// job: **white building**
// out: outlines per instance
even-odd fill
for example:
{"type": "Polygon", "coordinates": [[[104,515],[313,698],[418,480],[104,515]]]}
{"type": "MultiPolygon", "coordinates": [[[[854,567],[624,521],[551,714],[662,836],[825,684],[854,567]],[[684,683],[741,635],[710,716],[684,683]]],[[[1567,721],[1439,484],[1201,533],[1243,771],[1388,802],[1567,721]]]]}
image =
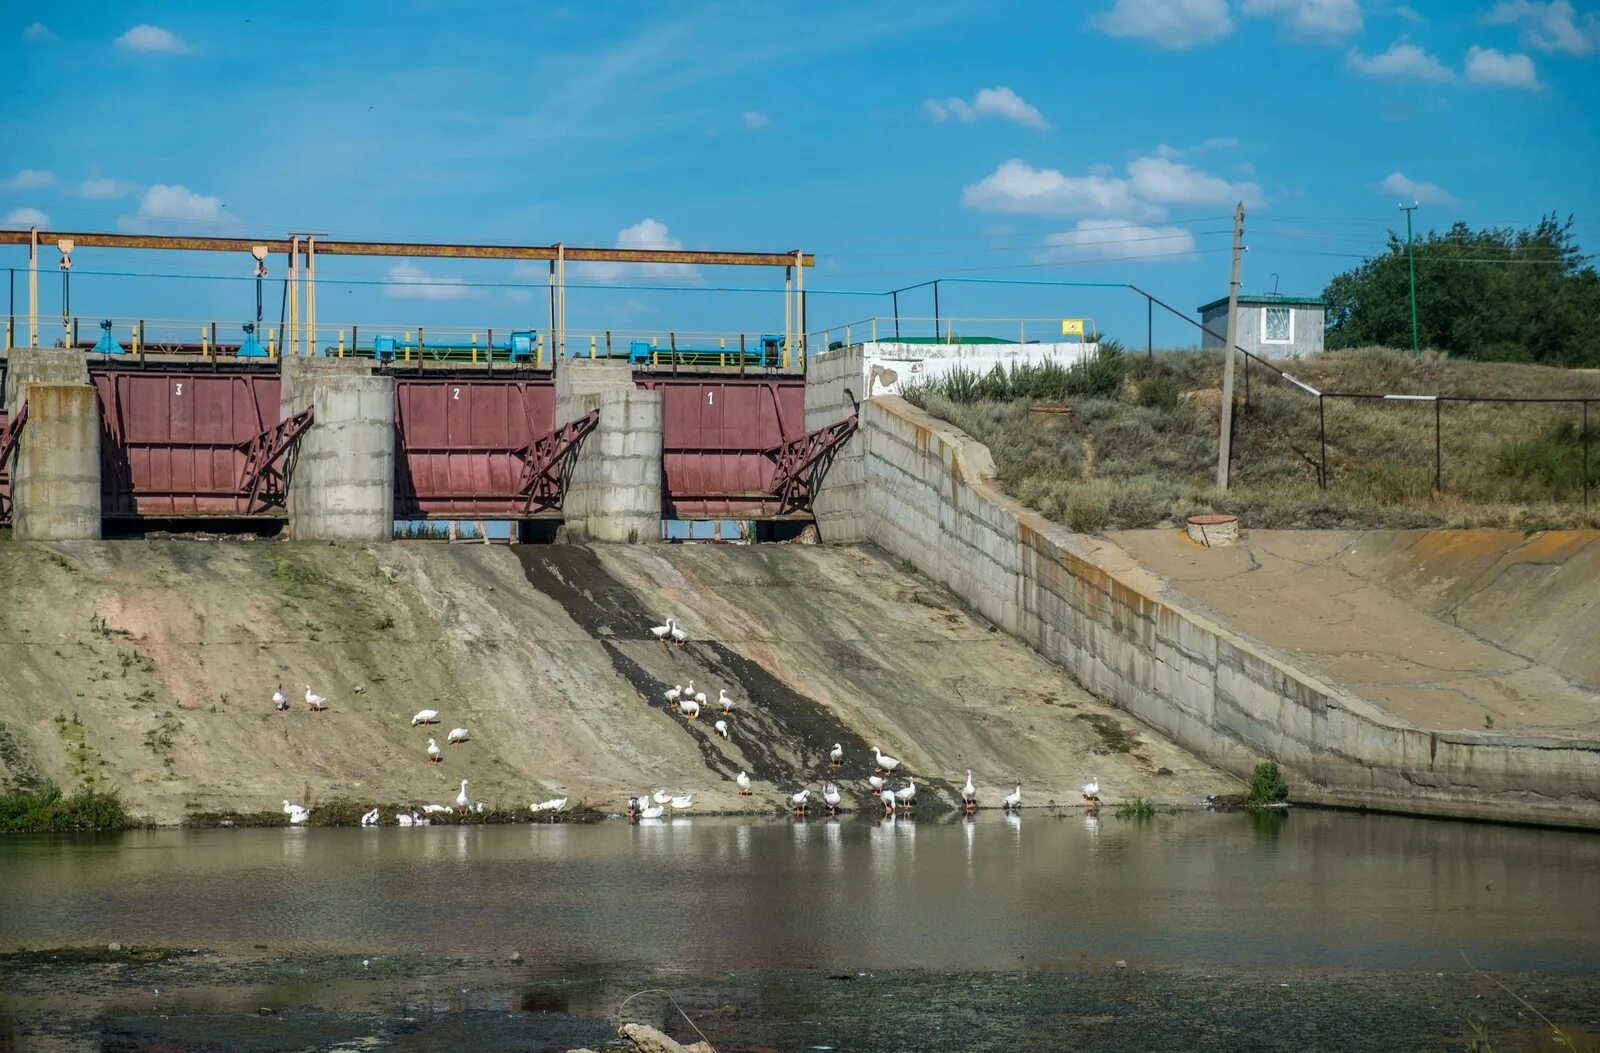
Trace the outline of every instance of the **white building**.
{"type": "MultiPolygon", "coordinates": [[[[1319,353],[1324,349],[1326,301],[1319,298],[1296,297],[1276,294],[1242,295],[1238,299],[1238,325],[1236,340],[1238,346],[1258,356],[1274,358],[1293,358],[1319,353]]],[[[1228,299],[1224,297],[1198,307],[1201,323],[1208,331],[1203,333],[1202,348],[1218,348],[1223,347],[1227,321],[1228,299]]]]}

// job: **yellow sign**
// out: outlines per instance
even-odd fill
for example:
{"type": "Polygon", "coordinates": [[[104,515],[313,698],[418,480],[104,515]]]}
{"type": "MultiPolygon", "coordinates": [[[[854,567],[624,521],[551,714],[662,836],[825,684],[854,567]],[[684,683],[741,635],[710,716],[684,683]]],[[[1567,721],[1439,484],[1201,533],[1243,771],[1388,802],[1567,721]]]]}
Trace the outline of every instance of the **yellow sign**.
{"type": "Polygon", "coordinates": [[[1084,336],[1084,320],[1080,318],[1072,318],[1070,319],[1063,319],[1061,323],[1061,331],[1063,335],[1071,335],[1084,336]]]}

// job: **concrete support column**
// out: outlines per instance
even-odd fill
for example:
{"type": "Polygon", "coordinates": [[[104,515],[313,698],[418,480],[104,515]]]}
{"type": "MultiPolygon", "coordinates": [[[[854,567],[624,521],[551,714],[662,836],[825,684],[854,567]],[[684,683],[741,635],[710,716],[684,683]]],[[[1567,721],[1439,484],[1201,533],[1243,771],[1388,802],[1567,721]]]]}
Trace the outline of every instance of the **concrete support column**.
{"type": "Polygon", "coordinates": [[[56,384],[28,383],[21,388],[28,405],[28,419],[16,452],[12,475],[13,535],[16,539],[54,541],[96,539],[101,538],[101,499],[100,422],[97,392],[87,384],[56,384]]]}
{"type": "MultiPolygon", "coordinates": [[[[858,433],[839,449],[821,483],[813,503],[813,511],[819,537],[823,542],[856,543],[867,541],[865,506],[865,437],[858,433]]],[[[840,421],[855,411],[856,401],[867,397],[861,345],[857,344],[816,355],[807,360],[807,383],[805,401],[805,421],[807,430],[812,431],[840,421]]]]}
{"type": "Polygon", "coordinates": [[[557,420],[563,424],[598,409],[598,427],[583,441],[562,499],[568,540],[641,543],[659,540],[662,502],[663,404],[661,392],[636,388],[626,362],[572,359],[563,361],[557,375],[557,420]]]}
{"type": "Polygon", "coordinates": [[[373,375],[367,363],[355,360],[290,357],[282,359],[283,382],[279,405],[285,418],[309,406],[314,410],[314,420],[291,455],[288,470],[287,508],[290,535],[294,540],[383,542],[393,538],[395,453],[394,382],[391,376],[373,375]]]}
{"type": "Polygon", "coordinates": [[[13,348],[8,355],[5,378],[4,405],[9,414],[15,414],[26,397],[24,389],[31,384],[82,385],[89,383],[86,357],[82,352],[74,350],[27,348],[13,348]]]}

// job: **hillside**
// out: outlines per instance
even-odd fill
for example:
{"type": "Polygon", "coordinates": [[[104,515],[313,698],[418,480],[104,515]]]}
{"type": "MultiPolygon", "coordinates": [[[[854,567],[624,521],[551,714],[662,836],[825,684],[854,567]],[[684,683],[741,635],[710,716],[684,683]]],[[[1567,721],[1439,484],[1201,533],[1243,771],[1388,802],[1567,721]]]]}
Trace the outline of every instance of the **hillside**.
{"type": "Polygon", "coordinates": [[[993,454],[999,481],[1011,494],[1077,531],[1153,527],[1199,511],[1232,511],[1251,527],[1382,528],[1469,527],[1536,529],[1600,527],[1600,373],[1521,364],[1458,361],[1437,355],[1364,348],[1276,364],[1323,392],[1492,397],[1589,398],[1589,510],[1583,509],[1583,437],[1580,404],[1442,403],[1438,417],[1441,491],[1435,492],[1435,407],[1429,402],[1329,399],[1325,403],[1327,488],[1319,487],[1323,435],[1317,399],[1255,363],[1248,379],[1238,371],[1232,485],[1225,495],[1215,491],[1221,356],[1195,351],[1125,356],[1120,369],[1092,371],[1055,390],[1039,375],[1000,385],[972,377],[907,394],[912,401],[984,442],[993,454]],[[1030,411],[1038,403],[1066,406],[1067,413],[1042,414],[1030,411]]]}
{"type": "Polygon", "coordinates": [[[840,782],[860,789],[871,744],[904,759],[932,805],[948,806],[967,767],[990,805],[1019,778],[1031,804],[1077,801],[1077,785],[1098,774],[1110,801],[1136,795],[1184,802],[1237,785],[1118,711],[1096,702],[1036,654],[966,613],[955,599],[867,549],[778,546],[512,547],[410,543],[358,547],[260,542],[131,541],[63,544],[0,543],[0,758],[7,787],[48,779],[68,789],[87,779],[120,791],[133,814],[171,823],[195,812],[277,810],[283,798],[417,804],[450,799],[464,777],[473,796],[506,809],[560,793],[606,810],[620,810],[626,795],[660,786],[695,791],[699,809],[777,809],[790,789],[830,777],[823,751],[837,740],[851,752],[840,782]],[[722,686],[740,702],[729,741],[662,709],[661,692],[691,678],[714,699],[722,686]],[[425,762],[426,732],[407,723],[423,707],[442,710],[436,738],[457,724],[472,729],[472,743],[448,748],[442,766],[425,762]],[[675,611],[693,635],[691,644],[673,653],[646,638],[645,628],[675,611]],[[730,778],[743,767],[759,780],[755,798],[738,799],[730,778]],[[331,700],[328,712],[312,715],[299,700],[308,682],[331,700]],[[296,705],[276,714],[268,698],[279,681],[296,705]]]}

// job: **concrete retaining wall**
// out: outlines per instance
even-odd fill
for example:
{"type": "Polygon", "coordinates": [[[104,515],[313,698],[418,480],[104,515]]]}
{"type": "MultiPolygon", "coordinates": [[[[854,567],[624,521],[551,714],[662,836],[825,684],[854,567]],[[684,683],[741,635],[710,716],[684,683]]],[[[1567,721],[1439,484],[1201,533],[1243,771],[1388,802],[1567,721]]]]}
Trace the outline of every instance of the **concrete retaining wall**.
{"type": "Polygon", "coordinates": [[[17,448],[12,476],[13,536],[19,540],[93,540],[101,537],[101,479],[99,402],[94,388],[86,384],[28,383],[25,388],[29,416],[17,448]]]}
{"type": "Polygon", "coordinates": [[[988,448],[892,395],[864,403],[859,437],[864,473],[858,502],[868,539],[951,589],[985,617],[1069,670],[1085,688],[1133,713],[1200,756],[1245,778],[1260,759],[1278,760],[1300,800],[1412,812],[1600,828],[1600,742],[1470,731],[1427,732],[1304,672],[1203,617],[1155,598],[1161,582],[1111,546],[1064,530],[996,490],[988,448]]]}

